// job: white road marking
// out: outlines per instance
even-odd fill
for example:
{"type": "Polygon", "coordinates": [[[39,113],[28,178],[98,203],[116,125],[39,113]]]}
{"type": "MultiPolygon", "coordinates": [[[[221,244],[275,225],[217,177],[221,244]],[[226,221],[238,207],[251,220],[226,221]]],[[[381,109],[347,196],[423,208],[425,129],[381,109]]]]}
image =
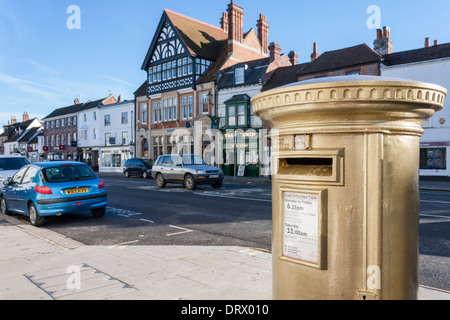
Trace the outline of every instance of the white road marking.
{"type": "Polygon", "coordinates": [[[127,245],[139,242],[139,240],[136,240],[132,241],[121,243],[111,246],[108,247],[108,249],[115,249],[113,248],[125,249],[127,245]]]}
{"type": "Polygon", "coordinates": [[[169,234],[167,234],[168,237],[171,236],[183,234],[193,232],[193,230],[188,229],[176,226],[170,225],[169,226],[169,227],[181,230],[184,230],[181,232],[169,234]]]}
{"type": "Polygon", "coordinates": [[[140,221],[151,223],[156,223],[154,221],[146,219],[140,219],[140,221]]]}
{"type": "Polygon", "coordinates": [[[439,218],[450,219],[450,216],[444,216],[436,215],[424,214],[420,214],[420,216],[432,217],[439,218]]]}

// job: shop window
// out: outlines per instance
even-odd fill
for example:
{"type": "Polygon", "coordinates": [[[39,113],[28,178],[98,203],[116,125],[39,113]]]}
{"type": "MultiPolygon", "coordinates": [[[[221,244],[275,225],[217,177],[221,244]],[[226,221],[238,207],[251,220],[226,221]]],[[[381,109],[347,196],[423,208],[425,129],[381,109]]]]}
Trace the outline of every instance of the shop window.
{"type": "Polygon", "coordinates": [[[447,170],[446,155],[446,148],[422,148],[420,151],[420,169],[425,170],[447,170]]]}

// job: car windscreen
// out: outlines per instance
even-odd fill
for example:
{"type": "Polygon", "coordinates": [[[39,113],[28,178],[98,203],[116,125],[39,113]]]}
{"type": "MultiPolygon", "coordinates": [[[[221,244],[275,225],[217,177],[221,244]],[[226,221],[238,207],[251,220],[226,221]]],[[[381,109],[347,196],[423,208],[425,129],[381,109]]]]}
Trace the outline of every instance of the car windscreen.
{"type": "Polygon", "coordinates": [[[13,170],[18,170],[24,166],[29,164],[29,162],[24,158],[0,158],[0,171],[13,170]]]}
{"type": "Polygon", "coordinates": [[[147,167],[151,167],[153,165],[153,161],[147,159],[143,159],[142,161],[147,167]]]}
{"type": "Polygon", "coordinates": [[[66,166],[62,165],[64,166],[60,166],[44,168],[42,171],[43,176],[46,182],[53,183],[57,183],[73,181],[84,180],[89,180],[97,178],[94,173],[88,166],[82,165],[70,165],[66,166]]]}
{"type": "Polygon", "coordinates": [[[197,155],[183,155],[182,157],[184,166],[185,165],[205,165],[205,163],[201,157],[197,155]]]}

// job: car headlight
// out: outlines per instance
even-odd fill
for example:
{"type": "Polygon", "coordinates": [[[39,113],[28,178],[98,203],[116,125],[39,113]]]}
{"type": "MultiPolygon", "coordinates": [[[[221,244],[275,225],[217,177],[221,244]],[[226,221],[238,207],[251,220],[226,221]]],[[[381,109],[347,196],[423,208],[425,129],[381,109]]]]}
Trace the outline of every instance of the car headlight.
{"type": "Polygon", "coordinates": [[[201,174],[205,173],[204,172],[203,170],[197,170],[196,173],[201,174]]]}

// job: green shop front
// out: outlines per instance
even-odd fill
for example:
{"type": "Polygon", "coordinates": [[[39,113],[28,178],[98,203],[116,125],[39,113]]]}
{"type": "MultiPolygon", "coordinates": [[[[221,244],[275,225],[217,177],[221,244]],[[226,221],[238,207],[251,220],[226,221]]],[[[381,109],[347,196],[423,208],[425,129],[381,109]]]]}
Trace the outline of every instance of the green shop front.
{"type": "Polygon", "coordinates": [[[221,130],[223,135],[223,163],[222,168],[226,176],[235,176],[260,177],[262,170],[262,156],[264,149],[263,143],[265,139],[263,127],[261,122],[255,123],[250,102],[250,98],[246,95],[237,95],[225,102],[226,106],[226,114],[225,127],[221,130]]]}

